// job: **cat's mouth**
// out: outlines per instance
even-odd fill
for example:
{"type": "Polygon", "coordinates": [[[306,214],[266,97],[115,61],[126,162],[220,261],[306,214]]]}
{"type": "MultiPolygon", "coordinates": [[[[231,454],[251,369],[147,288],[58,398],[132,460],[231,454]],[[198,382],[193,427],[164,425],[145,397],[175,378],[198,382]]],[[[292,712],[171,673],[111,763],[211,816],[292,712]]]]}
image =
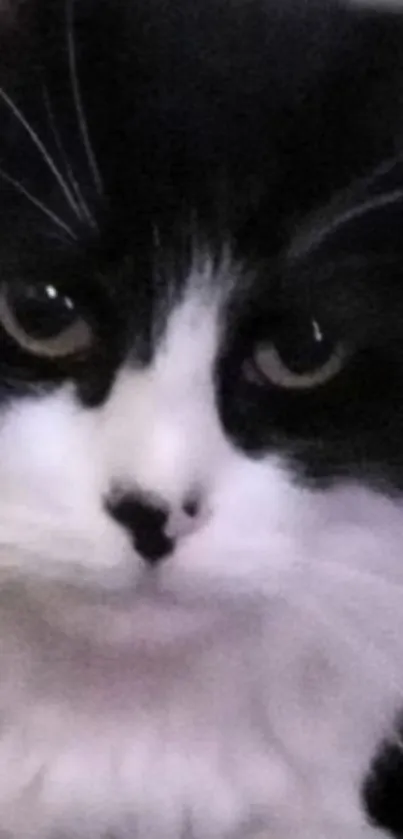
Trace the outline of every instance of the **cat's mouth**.
{"type": "Polygon", "coordinates": [[[223,617],[222,604],[205,596],[198,596],[195,591],[165,587],[152,575],[146,573],[135,585],[118,591],[92,587],[78,587],[72,584],[58,583],[36,584],[24,587],[24,593],[18,595],[18,600],[26,602],[21,606],[37,616],[38,623],[45,623],[48,630],[98,645],[122,648],[139,644],[158,647],[189,640],[197,635],[205,637],[223,617]]]}

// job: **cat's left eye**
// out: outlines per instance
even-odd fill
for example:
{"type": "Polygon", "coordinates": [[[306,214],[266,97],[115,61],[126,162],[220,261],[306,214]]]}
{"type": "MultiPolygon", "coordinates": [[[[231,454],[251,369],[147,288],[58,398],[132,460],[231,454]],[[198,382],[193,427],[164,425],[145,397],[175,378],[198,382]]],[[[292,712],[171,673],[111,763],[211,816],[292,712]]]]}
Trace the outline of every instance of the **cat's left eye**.
{"type": "Polygon", "coordinates": [[[88,351],[93,342],[93,332],[90,325],[78,310],[72,298],[50,283],[39,285],[21,283],[11,286],[4,285],[0,290],[0,325],[8,336],[23,350],[36,356],[51,360],[60,360],[64,358],[80,356],[88,351]]]}
{"type": "Polygon", "coordinates": [[[252,360],[248,362],[246,370],[247,378],[262,383],[266,382],[282,389],[300,391],[314,389],[332,380],[344,367],[349,355],[347,347],[341,342],[334,343],[327,338],[317,321],[313,320],[295,329],[285,329],[268,342],[260,342],[256,345],[252,360]]]}

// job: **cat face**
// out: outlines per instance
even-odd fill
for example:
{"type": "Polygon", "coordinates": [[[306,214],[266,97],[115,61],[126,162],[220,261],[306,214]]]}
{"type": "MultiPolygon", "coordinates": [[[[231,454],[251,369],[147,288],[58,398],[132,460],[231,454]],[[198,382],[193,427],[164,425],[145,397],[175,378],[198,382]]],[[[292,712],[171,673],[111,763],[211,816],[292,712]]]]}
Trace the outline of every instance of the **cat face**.
{"type": "Polygon", "coordinates": [[[296,4],[283,18],[257,2],[235,10],[232,3],[168,9],[162,4],[79,5],[42,3],[38,9],[32,40],[10,90],[3,90],[1,278],[0,567],[3,579],[60,581],[84,590],[132,592],[152,586],[213,601],[247,593],[275,595],[316,569],[324,553],[333,561],[357,556],[357,544],[365,543],[368,568],[391,543],[390,563],[394,563],[401,533],[399,503],[389,497],[403,486],[401,454],[403,364],[400,220],[402,171],[399,159],[380,165],[395,149],[399,53],[397,22],[351,12],[330,4],[321,10],[296,4]],[[385,37],[375,71],[372,46],[381,29],[385,37]]]}

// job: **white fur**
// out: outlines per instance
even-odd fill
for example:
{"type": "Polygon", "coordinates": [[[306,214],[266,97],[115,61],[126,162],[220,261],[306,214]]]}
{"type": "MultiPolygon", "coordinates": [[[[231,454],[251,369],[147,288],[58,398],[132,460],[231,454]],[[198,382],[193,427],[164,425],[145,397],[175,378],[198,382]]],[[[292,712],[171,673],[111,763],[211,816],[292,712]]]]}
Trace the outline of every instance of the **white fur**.
{"type": "Polygon", "coordinates": [[[14,839],[97,839],[105,836],[121,839],[374,839],[382,834],[367,824],[360,802],[360,786],[380,739],[390,731],[402,701],[403,621],[402,504],[352,484],[320,493],[296,485],[285,464],[272,456],[253,461],[235,449],[223,433],[217,413],[212,377],[220,330],[220,299],[204,299],[193,282],[188,295],[175,310],[151,370],[122,369],[105,406],[85,411],[67,385],[51,396],[18,401],[3,412],[0,430],[0,828],[14,839]],[[189,492],[199,491],[204,505],[202,519],[160,569],[151,574],[134,554],[127,536],[103,510],[103,499],[115,484],[142,489],[163,497],[176,512],[189,492]]]}

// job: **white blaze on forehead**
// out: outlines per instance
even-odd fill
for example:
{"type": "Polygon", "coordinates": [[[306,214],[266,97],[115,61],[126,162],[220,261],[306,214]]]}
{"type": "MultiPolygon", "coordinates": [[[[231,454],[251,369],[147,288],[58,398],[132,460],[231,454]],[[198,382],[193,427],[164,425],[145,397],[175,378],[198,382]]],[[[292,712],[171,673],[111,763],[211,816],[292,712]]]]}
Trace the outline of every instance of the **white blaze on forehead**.
{"type": "Polygon", "coordinates": [[[143,370],[125,369],[119,376],[103,413],[105,432],[108,438],[108,456],[117,481],[137,486],[141,491],[159,494],[169,503],[180,503],[184,496],[202,484],[211,464],[211,459],[227,448],[220,424],[215,403],[214,369],[220,342],[220,297],[210,289],[210,295],[194,282],[184,298],[178,302],[169,317],[165,333],[157,348],[152,364],[143,370]]]}
{"type": "Polygon", "coordinates": [[[218,311],[219,307],[217,297],[206,300],[196,290],[184,299],[173,311],[169,319],[165,335],[157,351],[154,367],[155,376],[158,376],[170,386],[182,385],[184,381],[195,380],[199,383],[208,377],[217,352],[219,337],[218,311]]]}

